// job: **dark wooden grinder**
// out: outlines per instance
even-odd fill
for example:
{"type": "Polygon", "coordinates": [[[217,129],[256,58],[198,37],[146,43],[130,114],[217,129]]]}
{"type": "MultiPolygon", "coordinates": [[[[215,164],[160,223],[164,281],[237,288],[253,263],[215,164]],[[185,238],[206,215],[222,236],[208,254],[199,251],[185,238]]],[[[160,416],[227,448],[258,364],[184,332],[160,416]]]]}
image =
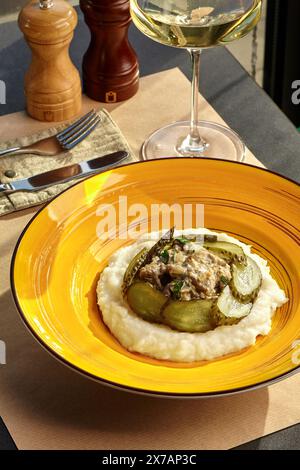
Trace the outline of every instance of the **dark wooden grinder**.
{"type": "Polygon", "coordinates": [[[91,42],[83,60],[83,75],[84,89],[87,95],[91,98],[98,101],[109,103],[117,102],[127,100],[137,92],[139,84],[139,70],[137,57],[128,39],[128,29],[131,22],[129,0],[80,0],[80,5],[85,17],[86,22],[90,29],[91,33],[91,42]]]}

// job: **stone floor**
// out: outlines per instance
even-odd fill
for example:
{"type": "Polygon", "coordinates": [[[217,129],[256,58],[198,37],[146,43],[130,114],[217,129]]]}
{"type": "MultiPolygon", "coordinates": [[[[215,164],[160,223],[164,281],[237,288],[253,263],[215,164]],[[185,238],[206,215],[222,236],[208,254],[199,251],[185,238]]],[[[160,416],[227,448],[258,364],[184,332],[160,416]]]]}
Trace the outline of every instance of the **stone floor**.
{"type": "MultiPolygon", "coordinates": [[[[231,44],[228,48],[250,74],[251,72],[252,40],[252,34],[250,34],[243,39],[231,44]]],[[[256,79],[259,84],[262,85],[263,79],[264,48],[265,36],[265,26],[266,6],[267,0],[264,0],[264,6],[263,17],[258,29],[258,49],[257,72],[256,79]]],[[[0,23],[3,23],[11,21],[15,19],[20,8],[28,2],[28,0],[1,0],[0,5],[0,23]]],[[[75,5],[80,2],[77,0],[70,0],[71,3],[75,5]]]]}

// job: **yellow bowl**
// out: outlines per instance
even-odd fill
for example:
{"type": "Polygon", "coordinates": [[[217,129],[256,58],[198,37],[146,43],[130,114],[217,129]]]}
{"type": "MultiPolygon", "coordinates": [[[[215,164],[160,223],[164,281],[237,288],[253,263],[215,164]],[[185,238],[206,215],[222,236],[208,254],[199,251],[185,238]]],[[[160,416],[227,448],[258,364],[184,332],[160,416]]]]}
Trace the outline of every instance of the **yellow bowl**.
{"type": "MultiPolygon", "coordinates": [[[[289,375],[299,369],[300,356],[298,340],[300,336],[300,186],[276,174],[251,166],[224,161],[205,159],[165,159],[124,166],[87,179],[61,194],[38,213],[26,228],[17,245],[12,262],[11,279],[14,297],[22,318],[33,334],[47,350],[67,365],[93,379],[128,390],[156,395],[181,397],[225,395],[266,385],[289,375]],[[100,273],[115,250],[130,242],[119,238],[103,239],[96,234],[101,228],[99,209],[104,204],[113,204],[117,218],[121,217],[119,202],[119,196],[127,196],[129,205],[142,202],[148,208],[154,203],[205,204],[205,226],[216,231],[224,231],[253,246],[255,251],[268,260],[274,277],[289,297],[289,302],[276,312],[271,333],[265,337],[259,337],[255,345],[240,352],[214,361],[186,364],[154,360],[125,350],[111,334],[102,321],[96,302],[96,286],[100,273]]],[[[119,224],[120,232],[127,230],[119,224]]],[[[144,227],[149,222],[145,218],[144,227]]]]}

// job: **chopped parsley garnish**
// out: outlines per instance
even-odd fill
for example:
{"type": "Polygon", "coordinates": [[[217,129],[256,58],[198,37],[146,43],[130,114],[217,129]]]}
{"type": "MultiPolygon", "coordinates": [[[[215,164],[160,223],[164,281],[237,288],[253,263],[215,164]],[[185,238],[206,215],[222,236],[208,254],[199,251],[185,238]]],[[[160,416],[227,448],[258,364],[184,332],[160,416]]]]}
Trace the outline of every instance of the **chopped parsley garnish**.
{"type": "Polygon", "coordinates": [[[220,279],[221,283],[225,286],[227,286],[229,282],[229,279],[224,276],[221,276],[220,279]]]}
{"type": "Polygon", "coordinates": [[[160,253],[160,257],[161,261],[165,264],[167,264],[169,260],[169,254],[167,250],[165,250],[160,253]]]}
{"type": "Polygon", "coordinates": [[[195,241],[195,237],[192,237],[188,238],[184,236],[179,237],[175,238],[176,239],[174,240],[182,245],[184,245],[188,243],[193,242],[195,241]]]}
{"type": "Polygon", "coordinates": [[[176,281],[172,284],[171,289],[173,296],[176,299],[180,299],[180,293],[182,288],[184,284],[184,281],[180,280],[176,281]]]}

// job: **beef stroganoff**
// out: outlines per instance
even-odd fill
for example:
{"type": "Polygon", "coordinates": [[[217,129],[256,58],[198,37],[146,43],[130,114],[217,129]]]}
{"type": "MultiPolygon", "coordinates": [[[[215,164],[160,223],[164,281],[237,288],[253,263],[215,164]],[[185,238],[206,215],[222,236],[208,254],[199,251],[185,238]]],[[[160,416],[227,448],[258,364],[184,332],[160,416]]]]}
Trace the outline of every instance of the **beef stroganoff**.
{"type": "Polygon", "coordinates": [[[164,234],[151,233],[129,246],[122,248],[111,257],[108,265],[101,274],[97,289],[98,304],[105,324],[124,347],[133,352],[137,352],[158,359],[179,362],[190,362],[215,359],[230,353],[238,352],[254,344],[258,335],[268,335],[271,329],[274,312],[288,300],[270,273],[270,269],[265,259],[251,252],[251,247],[224,233],[217,233],[204,229],[192,229],[178,232],[173,229],[164,234]]]}

